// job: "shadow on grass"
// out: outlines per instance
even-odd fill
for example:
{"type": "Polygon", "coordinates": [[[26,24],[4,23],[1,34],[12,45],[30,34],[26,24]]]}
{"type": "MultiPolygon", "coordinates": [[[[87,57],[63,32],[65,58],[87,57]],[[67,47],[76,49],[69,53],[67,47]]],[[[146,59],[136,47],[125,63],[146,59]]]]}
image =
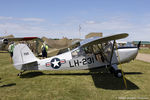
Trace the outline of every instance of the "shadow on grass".
{"type": "Polygon", "coordinates": [[[42,72],[28,72],[23,74],[19,77],[22,78],[31,78],[43,75],[47,75],[42,72]]]}
{"type": "Polygon", "coordinates": [[[125,87],[123,79],[119,78],[117,78],[111,75],[111,74],[106,75],[102,74],[104,75],[97,75],[99,76],[95,75],[92,75],[93,80],[96,87],[99,88],[107,89],[112,90],[124,90],[124,89],[129,90],[135,90],[140,88],[137,86],[129,80],[127,78],[126,81],[127,85],[127,89],[125,87]]]}
{"type": "Polygon", "coordinates": [[[97,74],[95,73],[89,73],[91,72],[87,73],[52,73],[46,74],[42,72],[28,72],[23,74],[19,77],[22,78],[31,78],[43,75],[51,75],[52,77],[52,75],[56,76],[59,75],[57,76],[64,75],[62,76],[67,75],[73,75],[77,76],[80,75],[78,76],[82,75],[85,76],[83,75],[88,75],[97,74]]]}
{"type": "Polygon", "coordinates": [[[8,52],[1,52],[0,50],[0,53],[10,53],[8,52]]]}
{"type": "MultiPolygon", "coordinates": [[[[126,79],[127,87],[127,89],[125,87],[124,81],[123,78],[117,78],[113,75],[109,73],[104,73],[100,74],[93,74],[91,75],[94,82],[95,87],[100,88],[112,90],[130,90],[135,90],[140,88],[132,82],[130,80],[126,79]]],[[[143,74],[140,72],[123,72],[126,74],[131,74],[129,75],[134,74],[132,75],[139,74],[143,74]]],[[[96,71],[100,72],[100,70],[91,70],[89,71],[93,73],[94,72],[98,72],[96,71]]]]}
{"type": "Polygon", "coordinates": [[[8,87],[16,85],[16,83],[11,83],[9,84],[8,84],[0,86],[0,88],[8,87]]]}
{"type": "Polygon", "coordinates": [[[140,74],[144,74],[141,72],[124,72],[125,75],[133,75],[140,74]]]}
{"type": "MultiPolygon", "coordinates": [[[[98,71],[90,70],[90,72],[88,73],[52,73],[46,74],[42,72],[31,72],[25,73],[20,77],[23,78],[31,78],[43,75],[52,75],[57,76],[57,75],[59,76],[64,75],[62,76],[66,75],[77,76],[75,75],[79,76],[84,75],[82,76],[87,75],[91,75],[95,86],[96,88],[100,88],[112,90],[134,90],[139,89],[139,87],[137,86],[129,80],[127,78],[126,81],[127,85],[127,89],[125,89],[125,87],[124,82],[122,78],[118,78],[114,77],[115,76],[109,73],[102,73],[101,71],[101,73],[98,71]]],[[[137,72],[125,72],[125,74],[141,74],[143,73],[137,72]]]]}

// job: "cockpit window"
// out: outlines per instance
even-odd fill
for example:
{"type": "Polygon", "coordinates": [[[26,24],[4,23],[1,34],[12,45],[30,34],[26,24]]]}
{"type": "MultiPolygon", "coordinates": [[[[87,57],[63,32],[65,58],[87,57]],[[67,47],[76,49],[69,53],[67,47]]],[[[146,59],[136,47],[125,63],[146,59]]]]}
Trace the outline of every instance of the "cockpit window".
{"type": "Polygon", "coordinates": [[[96,45],[92,45],[85,47],[80,47],[72,51],[72,57],[78,57],[82,55],[84,56],[85,55],[89,55],[93,54],[97,56],[98,55],[100,55],[104,60],[104,58],[108,60],[109,61],[112,50],[112,43],[110,42],[106,42],[108,43],[101,43],[96,45]]]}
{"type": "Polygon", "coordinates": [[[71,53],[73,58],[76,57],[78,57],[85,54],[84,50],[82,49],[84,48],[79,48],[77,49],[72,51],[72,53],[71,53]]]}

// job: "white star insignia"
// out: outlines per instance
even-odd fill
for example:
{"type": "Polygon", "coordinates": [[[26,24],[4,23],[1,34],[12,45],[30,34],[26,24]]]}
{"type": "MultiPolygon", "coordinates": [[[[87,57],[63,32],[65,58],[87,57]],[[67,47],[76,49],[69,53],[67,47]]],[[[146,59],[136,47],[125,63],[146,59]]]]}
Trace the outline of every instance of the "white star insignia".
{"type": "Polygon", "coordinates": [[[51,63],[54,64],[54,68],[55,67],[60,65],[58,63],[60,62],[55,59],[54,62],[51,63]]]}

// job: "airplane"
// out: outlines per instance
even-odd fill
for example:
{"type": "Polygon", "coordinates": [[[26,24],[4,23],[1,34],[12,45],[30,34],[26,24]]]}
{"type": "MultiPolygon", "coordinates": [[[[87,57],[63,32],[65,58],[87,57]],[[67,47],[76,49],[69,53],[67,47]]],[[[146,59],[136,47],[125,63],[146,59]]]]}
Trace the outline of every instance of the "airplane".
{"type": "Polygon", "coordinates": [[[8,38],[4,38],[0,37],[0,50],[5,50],[6,44],[7,46],[10,42],[15,41],[26,41],[31,40],[38,39],[38,37],[24,37],[12,38],[13,37],[8,38]]]}
{"type": "Polygon", "coordinates": [[[28,47],[27,45],[23,44],[17,44],[14,49],[14,55],[13,57],[14,67],[17,69],[22,71],[17,75],[20,76],[22,75],[24,71],[39,70],[79,70],[94,69],[98,69],[104,67],[106,67],[114,76],[119,77],[123,77],[123,72],[118,67],[119,64],[131,62],[129,61],[134,60],[138,53],[138,51],[139,47],[118,47],[116,44],[116,40],[125,38],[129,35],[126,33],[120,33],[122,34],[111,35],[113,36],[101,37],[94,37],[82,40],[83,41],[79,41],[73,44],[67,48],[67,51],[63,52],[60,54],[53,56],[49,58],[41,59],[39,59],[36,57],[34,55],[28,47]]]}

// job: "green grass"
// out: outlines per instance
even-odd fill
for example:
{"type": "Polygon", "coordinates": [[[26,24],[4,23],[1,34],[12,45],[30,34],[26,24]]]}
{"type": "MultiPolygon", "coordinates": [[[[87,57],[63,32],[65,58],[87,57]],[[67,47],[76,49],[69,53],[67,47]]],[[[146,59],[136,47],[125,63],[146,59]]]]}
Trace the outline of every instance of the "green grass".
{"type": "Polygon", "coordinates": [[[137,98],[141,97],[148,98],[150,99],[150,63],[146,63],[141,61],[136,60],[131,62],[127,64],[123,64],[123,69],[126,73],[126,76],[128,88],[126,90],[124,87],[123,80],[118,78],[116,78],[112,75],[110,74],[106,74],[106,70],[102,73],[103,72],[99,73],[94,71],[83,70],[79,71],[49,71],[37,72],[39,71],[25,72],[22,77],[22,78],[17,77],[17,73],[19,73],[19,71],[14,68],[12,64],[10,64],[9,54],[5,53],[1,54],[0,55],[0,77],[2,78],[0,81],[0,100],[117,100],[117,97],[133,97],[137,98]]]}
{"type": "Polygon", "coordinates": [[[139,53],[150,54],[150,49],[141,49],[140,48],[139,53]]]}

